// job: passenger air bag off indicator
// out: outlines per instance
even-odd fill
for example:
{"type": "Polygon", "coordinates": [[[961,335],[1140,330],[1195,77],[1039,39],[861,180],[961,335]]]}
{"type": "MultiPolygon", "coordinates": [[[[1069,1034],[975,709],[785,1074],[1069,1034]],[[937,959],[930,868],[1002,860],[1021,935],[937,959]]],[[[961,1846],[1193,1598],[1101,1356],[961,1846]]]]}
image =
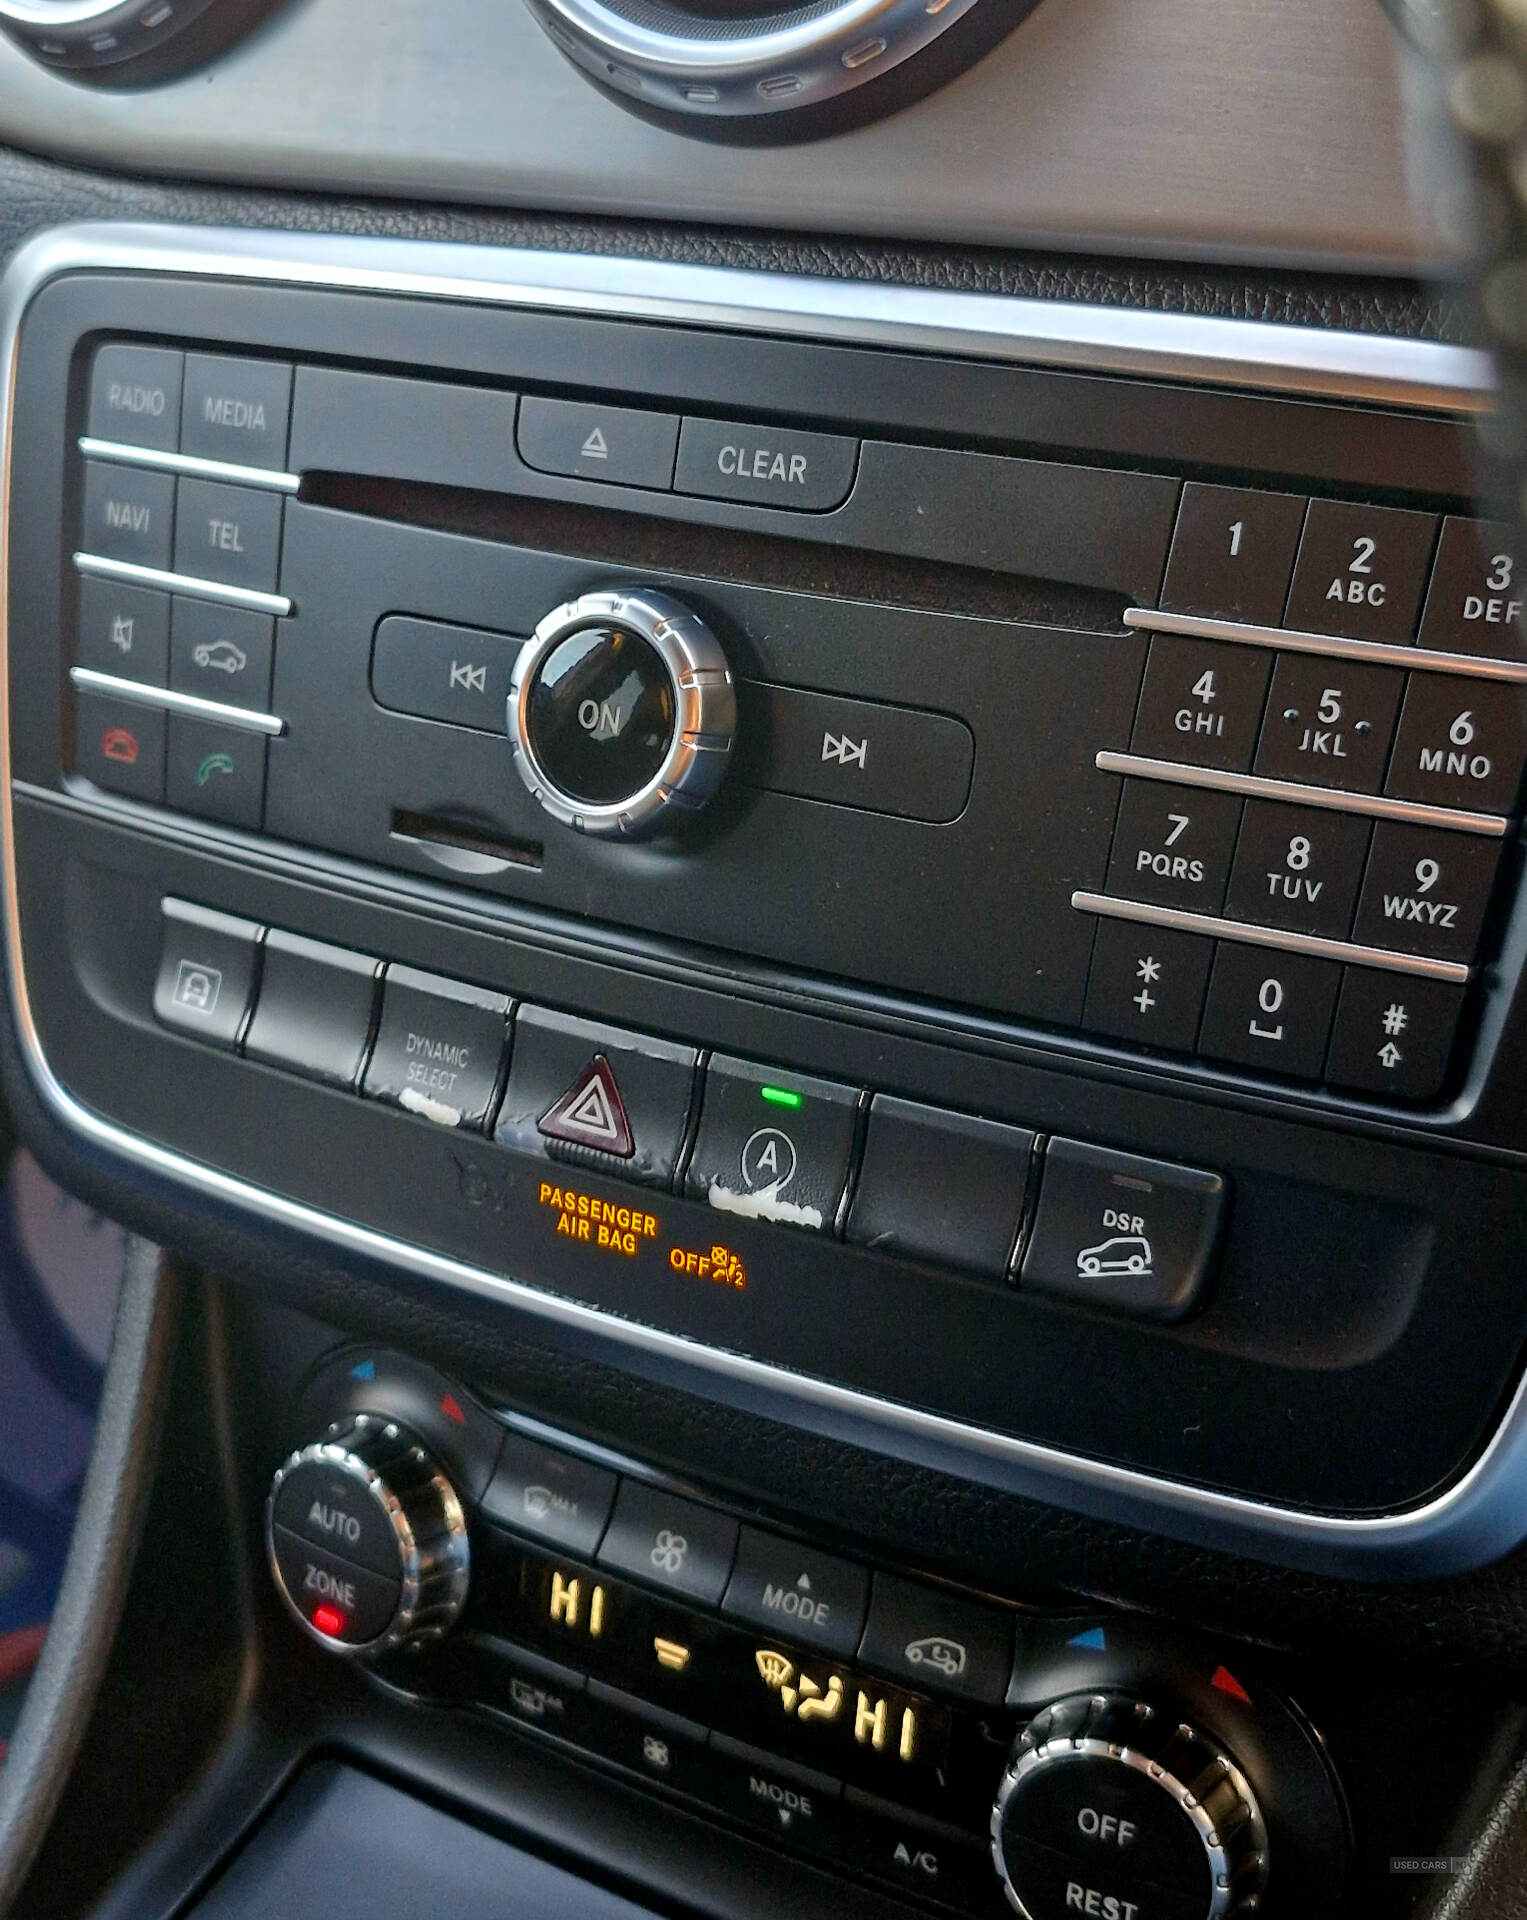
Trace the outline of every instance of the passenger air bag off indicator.
{"type": "Polygon", "coordinates": [[[556,1213],[556,1232],[560,1236],[629,1257],[636,1256],[644,1242],[655,1240],[661,1227],[657,1217],[641,1208],[605,1200],[543,1179],[538,1188],[538,1203],[556,1213]]]}

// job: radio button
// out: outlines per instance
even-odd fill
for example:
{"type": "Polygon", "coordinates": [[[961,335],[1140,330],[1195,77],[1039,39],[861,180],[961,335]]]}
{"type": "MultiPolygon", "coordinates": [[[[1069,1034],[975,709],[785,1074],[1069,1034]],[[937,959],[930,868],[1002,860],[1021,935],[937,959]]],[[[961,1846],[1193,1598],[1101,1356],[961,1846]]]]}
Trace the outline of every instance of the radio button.
{"type": "Polygon", "coordinates": [[[77,658],[82,666],[123,678],[164,686],[169,663],[171,602],[168,595],[102,578],[81,576],[77,658]]]}
{"type": "Polygon", "coordinates": [[[1527,651],[1521,623],[1527,579],[1521,539],[1514,525],[1450,516],[1445,520],[1421,624],[1418,643],[1424,648],[1519,660],[1527,651]]]}
{"type": "Polygon", "coordinates": [[[609,1028],[537,1007],[522,1005],[517,1013],[509,1079],[494,1135],[499,1144],[515,1150],[598,1168],[650,1186],[666,1187],[672,1182],[690,1111],[698,1056],[695,1049],[621,1029],[609,1028]]]}
{"type": "Polygon", "coordinates": [[[1313,500],[1308,510],[1284,623],[1290,628],[1378,642],[1405,643],[1411,640],[1437,527],[1434,515],[1325,500],[1313,500]]]}
{"type": "Polygon", "coordinates": [[[864,1568],[749,1527],[743,1527],[733,1573],[722,1602],[722,1613],[806,1645],[851,1658],[858,1646],[869,1600],[870,1575],[864,1568]]]}
{"type": "Polygon", "coordinates": [[[699,1132],[686,1180],[687,1194],[725,1212],[832,1234],[849,1173],[860,1094],[854,1088],[715,1055],[707,1067],[699,1132]]]}
{"type": "Polygon", "coordinates": [[[507,1037],[510,1004],[506,997],[395,964],[386,969],[381,1022],[361,1091],[366,1097],[391,1104],[440,1124],[481,1131],[493,1102],[507,1037]]]}
{"type": "Polygon", "coordinates": [[[1184,489],[1160,603],[1165,610],[1273,627],[1280,622],[1307,506],[1304,497],[1190,483],[1184,489]]]}
{"type": "Polygon", "coordinates": [[[226,704],[264,711],[269,707],[274,653],[274,619],[270,616],[177,595],[172,606],[170,645],[170,683],[173,688],[226,704]]]}
{"type": "Polygon", "coordinates": [[[1005,1697],[1012,1666],[1014,1630],[1012,1615],[996,1608],[876,1570],[868,1620],[859,1650],[859,1660],[912,1686],[986,1705],[999,1705],[1005,1697]]]}
{"type": "Polygon", "coordinates": [[[1092,1031],[1145,1045],[1185,1052],[1193,1050],[1214,948],[1212,939],[1110,919],[1099,919],[1082,1024],[1092,1031]]]}
{"type": "Polygon", "coordinates": [[[674,486],[681,493],[800,511],[828,511],[841,505],[851,492],[859,454],[859,441],[846,437],[686,416],[682,424],[674,486]]]}
{"type": "Polygon", "coordinates": [[[1200,1054],[1260,1070],[1312,1080],[1320,1078],[1340,979],[1341,967],[1328,961],[1223,941],[1218,947],[1198,1047],[1200,1054]]]}
{"type": "Polygon", "coordinates": [[[166,718],[162,711],[83,691],[76,697],[76,771],[103,789],[144,801],[161,802],[164,796],[166,718]]]}
{"type": "Polygon", "coordinates": [[[1326,1066],[1326,1079],[1332,1083],[1402,1100],[1421,1101],[1435,1098],[1445,1082],[1466,989],[1445,982],[1411,978],[1376,970],[1348,967],[1345,974],[1326,1066]]]}
{"type": "Polygon", "coordinates": [[[170,475],[137,468],[119,467],[87,460],[84,471],[83,544],[88,553],[163,570],[170,567],[176,484],[170,475]]]}
{"type": "Polygon", "coordinates": [[[1159,634],[1153,637],[1131,743],[1133,753],[1237,772],[1249,771],[1254,755],[1273,658],[1261,650],[1159,634]]]}
{"type": "Polygon", "coordinates": [[[1317,808],[1295,807],[1254,799],[1247,803],[1228,891],[1226,913],[1235,919],[1339,939],[1347,937],[1357,901],[1372,829],[1364,817],[1317,808]]]}
{"type": "Polygon", "coordinates": [[[1022,1285],[1158,1320],[1176,1320],[1192,1309],[1206,1282],[1223,1212],[1226,1184],[1222,1176],[1064,1139],[1053,1139],[1046,1154],[1038,1212],[1022,1270],[1022,1285]]]}
{"type": "Polygon", "coordinates": [[[1231,794],[1141,780],[1125,780],[1107,876],[1107,892],[1121,897],[1208,914],[1219,912],[1229,875],[1242,808],[1242,800],[1231,794]]]}
{"type": "Polygon", "coordinates": [[[166,803],[180,811],[243,829],[258,830],[263,816],[267,750],[265,738],[242,729],[218,725],[173,714],[169,717],[166,784],[166,803]]]}
{"type": "Polygon", "coordinates": [[[671,488],[680,423],[677,415],[526,395],[520,402],[517,431],[518,451],[527,466],[542,472],[655,490],[671,488]]]}
{"type": "Polygon", "coordinates": [[[240,465],[280,470],[285,463],[293,370],[283,363],[190,354],[186,358],[180,449],[185,454],[240,465]]]}
{"type": "Polygon", "coordinates": [[[1386,789],[1389,794],[1434,805],[1502,812],[1514,806],[1527,752],[1527,688],[1419,673],[1411,675],[1386,789]]]}
{"type": "Polygon", "coordinates": [[[195,577],[262,591],[274,590],[278,578],[282,500],[275,493],[194,479],[180,479],[176,514],[175,571],[195,577]]]}
{"type": "Polygon", "coordinates": [[[1381,821],[1376,827],[1353,936],[1361,943],[1439,959],[1467,962],[1473,958],[1499,859],[1500,843],[1472,835],[1381,821]]]}
{"type": "Polygon", "coordinates": [[[1397,670],[1319,656],[1285,653],[1278,660],[1264,718],[1255,770],[1263,776],[1354,791],[1377,793],[1382,783],[1405,677],[1397,670]]]}
{"type": "Polygon", "coordinates": [[[878,1094],[871,1107],[864,1158],[847,1227],[847,1238],[894,1257],[924,1260],[1004,1278],[1014,1246],[1035,1136],[1028,1130],[878,1094]]]}
{"type": "Polygon", "coordinates": [[[135,345],[117,344],[103,346],[96,354],[92,370],[89,409],[89,433],[92,437],[164,451],[175,451],[179,429],[183,357],[179,352],[135,345]]]}

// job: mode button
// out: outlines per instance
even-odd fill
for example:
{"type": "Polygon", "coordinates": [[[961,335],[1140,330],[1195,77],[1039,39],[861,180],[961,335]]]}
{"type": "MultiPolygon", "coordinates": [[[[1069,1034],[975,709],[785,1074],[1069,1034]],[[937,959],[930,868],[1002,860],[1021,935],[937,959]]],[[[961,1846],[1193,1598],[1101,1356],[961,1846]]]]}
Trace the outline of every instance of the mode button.
{"type": "Polygon", "coordinates": [[[682,423],[674,488],[681,493],[803,511],[828,511],[841,505],[852,489],[859,449],[857,439],[733,422],[687,417],[682,423]]]}

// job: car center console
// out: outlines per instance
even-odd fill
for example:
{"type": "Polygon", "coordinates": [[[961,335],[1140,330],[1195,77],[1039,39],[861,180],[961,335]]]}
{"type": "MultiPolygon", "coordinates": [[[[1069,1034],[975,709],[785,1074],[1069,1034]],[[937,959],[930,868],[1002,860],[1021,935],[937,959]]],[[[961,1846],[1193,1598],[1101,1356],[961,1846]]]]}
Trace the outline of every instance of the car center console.
{"type": "Polygon", "coordinates": [[[10,270],[5,663],[11,996],[29,1072],[62,1127],[147,1175],[613,1354],[637,1369],[910,1459],[1297,1565],[1397,1573],[1475,1565],[1521,1534],[1516,1379],[1527,1304],[1508,1246],[1520,1208],[1523,908],[1516,885],[1527,661],[1517,630],[1523,558],[1472,430],[1479,367],[1459,349],[1267,329],[1188,320],[1130,325],[949,295],[886,298],[690,269],[681,286],[621,262],[88,228],[38,241],[10,270]]]}

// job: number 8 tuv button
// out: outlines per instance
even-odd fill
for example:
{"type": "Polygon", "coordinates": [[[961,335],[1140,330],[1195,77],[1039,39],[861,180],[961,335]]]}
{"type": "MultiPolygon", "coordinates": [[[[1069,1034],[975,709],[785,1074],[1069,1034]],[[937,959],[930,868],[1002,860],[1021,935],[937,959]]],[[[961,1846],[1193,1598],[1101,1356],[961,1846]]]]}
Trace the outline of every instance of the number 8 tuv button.
{"type": "Polygon", "coordinates": [[[1158,1320],[1177,1320],[1194,1308],[1207,1280],[1223,1214],[1226,1184],[1221,1175],[1056,1138],[1046,1153],[1037,1220],[1022,1268],[1022,1285],[1158,1320]]]}

